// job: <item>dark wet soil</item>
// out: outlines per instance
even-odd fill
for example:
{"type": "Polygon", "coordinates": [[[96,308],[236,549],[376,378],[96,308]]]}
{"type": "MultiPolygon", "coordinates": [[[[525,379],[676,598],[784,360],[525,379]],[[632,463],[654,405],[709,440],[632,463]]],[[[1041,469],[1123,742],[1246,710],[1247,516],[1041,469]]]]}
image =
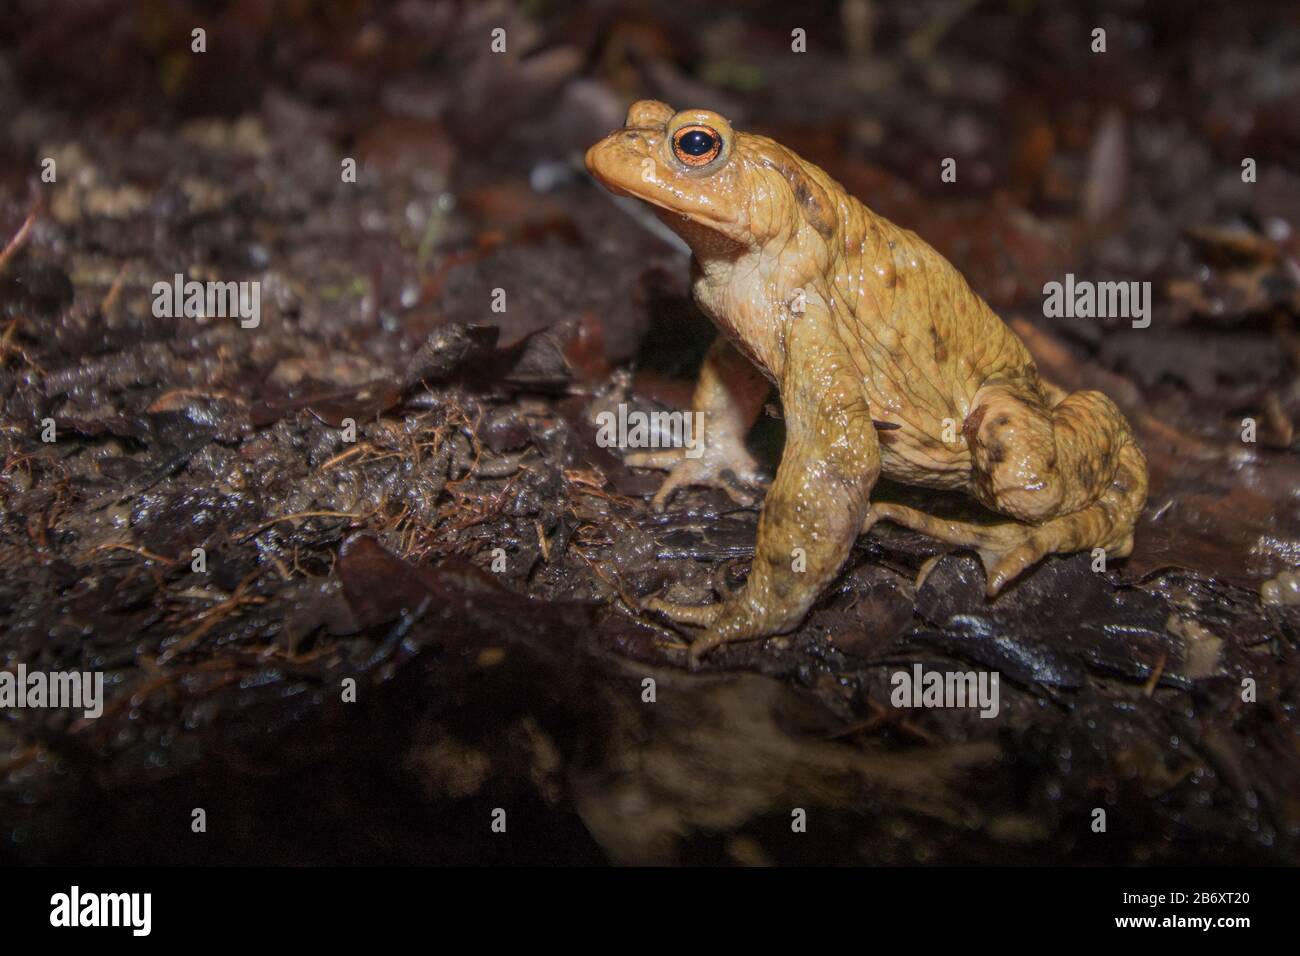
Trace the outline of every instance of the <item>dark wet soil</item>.
{"type": "MultiPolygon", "coordinates": [[[[108,700],[98,720],[57,708],[0,710],[0,858],[7,862],[1300,863],[1300,605],[1262,601],[1262,585],[1300,564],[1300,334],[1300,24],[1293,4],[883,4],[623,4],[617,7],[419,2],[298,5],[19,1],[0,25],[0,651],[5,669],[102,671],[108,700]],[[635,611],[649,594],[702,603],[744,580],[758,514],[713,491],[682,494],[665,516],[647,508],[660,479],[596,444],[595,414],[624,402],[645,409],[683,406],[712,329],[688,299],[686,256],[585,178],[580,156],[640,96],[713,107],[817,161],[871,206],[935,243],[1024,338],[1047,375],[1067,388],[1103,388],[1127,413],[1151,462],[1152,492],[1133,556],[1098,573],[1087,554],[1049,558],[990,604],[976,558],[885,525],[861,540],[843,574],[793,635],[724,649],[693,674],[682,665],[685,635],[635,611]],[[1152,324],[1043,317],[1042,286],[1066,276],[1153,283],[1152,324]],[[999,672],[1000,712],[892,707],[891,676],[915,667],[999,672]],[[153,286],[174,277],[261,283],[261,320],[155,316],[153,286]],[[942,158],[958,158],[958,183],[939,181],[942,158]],[[207,53],[189,52],[193,26],[207,28],[207,53]],[[793,28],[807,30],[808,53],[790,52],[793,28]],[[489,50],[495,26],[507,29],[507,52],[489,50]],[[1093,28],[1107,30],[1107,53],[1090,51],[1093,28]]],[[[782,445],[776,398],[753,443],[773,465],[782,445]]]]}

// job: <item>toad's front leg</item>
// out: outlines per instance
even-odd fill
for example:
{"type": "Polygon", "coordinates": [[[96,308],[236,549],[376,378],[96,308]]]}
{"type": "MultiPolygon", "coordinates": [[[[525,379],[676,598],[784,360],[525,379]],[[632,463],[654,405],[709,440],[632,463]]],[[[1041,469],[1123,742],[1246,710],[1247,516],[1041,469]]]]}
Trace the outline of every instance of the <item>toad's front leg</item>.
{"type": "Polygon", "coordinates": [[[659,451],[629,452],[623,459],[633,467],[662,469],[670,471],[651,502],[655,510],[662,511],[677,490],[688,485],[719,487],[740,505],[749,506],[755,502],[745,489],[762,485],[759,465],[745,447],[746,435],[755,422],[770,388],[767,379],[723,337],[719,335],[707,354],[693,395],[692,410],[703,415],[704,443],[699,457],[693,457],[676,448],[659,451]]]}
{"type": "Polygon", "coordinates": [[[833,580],[849,554],[867,510],[869,493],[879,474],[880,460],[877,436],[857,378],[831,333],[830,337],[812,336],[808,349],[791,349],[781,387],[787,427],[786,449],[760,515],[755,555],[745,587],[719,604],[692,608],[653,600],[646,605],[681,622],[707,626],[690,647],[691,662],[724,643],[769,636],[791,630],[798,625],[823,589],[833,580]]]}

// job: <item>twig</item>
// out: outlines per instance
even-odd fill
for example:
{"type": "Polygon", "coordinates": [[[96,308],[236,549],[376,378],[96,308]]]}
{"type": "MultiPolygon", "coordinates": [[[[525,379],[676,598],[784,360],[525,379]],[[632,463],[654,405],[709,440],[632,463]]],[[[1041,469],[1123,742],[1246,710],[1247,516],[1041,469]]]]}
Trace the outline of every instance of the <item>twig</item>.
{"type": "Polygon", "coordinates": [[[111,550],[124,550],[135,554],[148,560],[170,565],[178,563],[183,559],[177,558],[171,558],[151,552],[143,548],[123,543],[109,543],[96,546],[86,553],[85,559],[101,552],[111,550]]]}
{"type": "Polygon", "coordinates": [[[229,597],[219,605],[198,615],[203,622],[175,644],[155,657],[152,663],[155,667],[165,664],[198,642],[228,614],[244,603],[264,603],[265,598],[254,596],[245,596],[245,592],[249,585],[263,573],[264,568],[257,568],[242,579],[229,597]]]}
{"type": "Polygon", "coordinates": [[[1167,662],[1167,654],[1162,651],[1156,664],[1144,687],[1144,695],[1149,698],[1152,697],[1155,689],[1163,675],[1167,662]]]}
{"type": "Polygon", "coordinates": [[[8,261],[27,241],[36,218],[36,213],[34,209],[28,216],[19,230],[0,253],[0,271],[4,268],[8,261]]]}
{"type": "Polygon", "coordinates": [[[120,268],[110,287],[101,302],[99,312],[103,315],[108,316],[120,297],[128,267],[128,263],[124,262],[120,268]]]}
{"type": "Polygon", "coordinates": [[[367,516],[356,513],[325,510],[299,512],[271,519],[260,524],[250,531],[245,533],[237,538],[238,541],[244,541],[281,522],[313,517],[342,517],[357,520],[363,519],[367,516]]]}

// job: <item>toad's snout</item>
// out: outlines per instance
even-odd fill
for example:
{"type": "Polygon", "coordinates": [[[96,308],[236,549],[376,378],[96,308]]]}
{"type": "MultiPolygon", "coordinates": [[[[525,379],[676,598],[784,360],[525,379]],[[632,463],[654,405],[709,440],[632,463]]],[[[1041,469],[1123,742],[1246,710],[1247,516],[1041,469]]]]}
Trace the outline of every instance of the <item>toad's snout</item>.
{"type": "Polygon", "coordinates": [[[626,184],[631,178],[641,176],[643,167],[650,145],[641,131],[634,130],[619,130],[610,134],[589,148],[585,155],[586,169],[603,185],[615,193],[626,194],[626,184]]]}

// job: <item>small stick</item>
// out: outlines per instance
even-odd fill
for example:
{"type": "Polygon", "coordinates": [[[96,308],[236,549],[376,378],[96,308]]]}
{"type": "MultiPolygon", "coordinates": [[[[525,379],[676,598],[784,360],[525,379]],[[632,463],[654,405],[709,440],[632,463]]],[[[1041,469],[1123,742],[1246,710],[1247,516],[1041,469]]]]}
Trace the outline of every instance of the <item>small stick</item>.
{"type": "Polygon", "coordinates": [[[1162,652],[1144,688],[1144,693],[1146,697],[1151,698],[1163,674],[1167,663],[1167,654],[1162,652]]]}
{"type": "Polygon", "coordinates": [[[4,268],[8,261],[27,241],[36,218],[36,213],[34,209],[28,216],[19,230],[0,253],[0,271],[4,268]]]}

